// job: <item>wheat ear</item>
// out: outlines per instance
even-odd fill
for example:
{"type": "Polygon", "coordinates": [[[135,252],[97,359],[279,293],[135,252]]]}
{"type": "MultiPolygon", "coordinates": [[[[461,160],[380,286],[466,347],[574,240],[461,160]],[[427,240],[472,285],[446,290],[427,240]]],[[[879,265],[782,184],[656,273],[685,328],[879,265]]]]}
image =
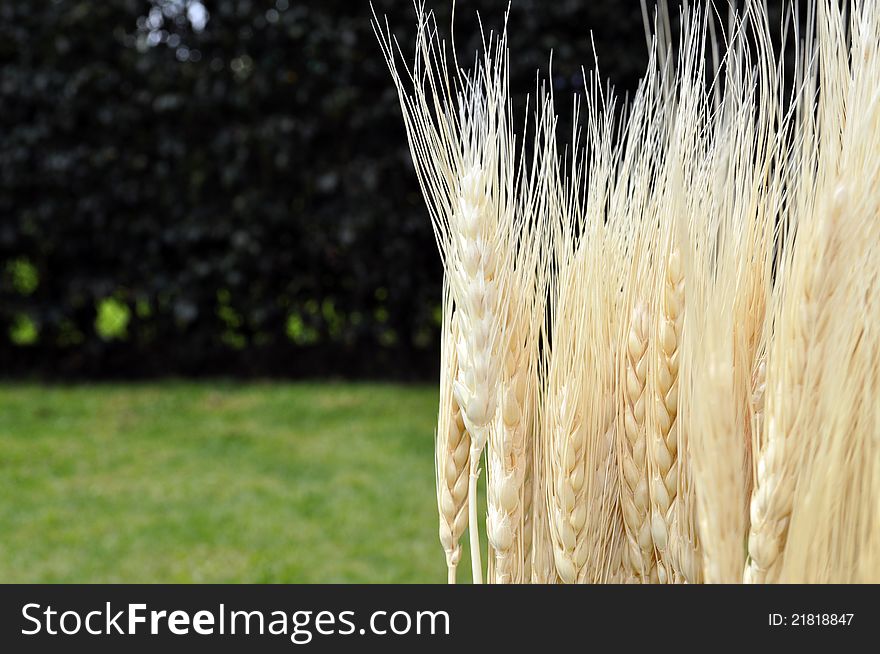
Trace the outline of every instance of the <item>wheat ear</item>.
{"type": "Polygon", "coordinates": [[[645,303],[638,303],[632,312],[626,343],[622,388],[623,400],[622,424],[618,427],[618,453],[620,464],[620,503],[622,510],[627,542],[627,558],[635,575],[645,582],[649,581],[654,564],[653,546],[649,516],[650,504],[647,471],[646,412],[646,388],[647,380],[649,319],[645,303]]]}
{"type": "Polygon", "coordinates": [[[606,582],[610,584],[628,584],[637,583],[638,579],[633,573],[628,558],[628,548],[622,514],[619,502],[615,502],[616,508],[611,527],[612,535],[608,566],[609,573],[606,582]]]}
{"type": "Polygon", "coordinates": [[[453,304],[448,283],[444,282],[444,291],[442,313],[440,403],[436,444],[436,480],[439,515],[439,528],[440,540],[445,552],[448,574],[448,583],[456,583],[456,571],[461,555],[460,539],[468,523],[467,507],[470,445],[470,438],[465,428],[460,409],[452,393],[452,383],[457,371],[456,343],[458,336],[458,323],[454,316],[453,304]]]}
{"type": "MultiPolygon", "coordinates": [[[[720,239],[713,244],[712,234],[727,233],[713,217],[700,224],[694,241],[700,245],[689,247],[690,263],[684,267],[688,279],[699,280],[699,284],[688,286],[686,333],[694,335],[685,341],[689,348],[682,360],[683,382],[688,385],[688,447],[696,492],[699,541],[704,579],[708,583],[739,583],[745,559],[744,544],[747,532],[748,466],[743,407],[747,397],[738,397],[734,366],[734,332],[733,309],[736,285],[735,262],[730,241],[720,239]]],[[[724,228],[729,217],[721,216],[720,221],[724,228]]]]}
{"type": "Polygon", "coordinates": [[[815,371],[813,365],[823,344],[826,321],[820,320],[820,312],[833,287],[826,277],[836,251],[835,223],[839,218],[839,208],[832,208],[826,215],[818,217],[817,229],[807,225],[803,228],[802,239],[796,252],[795,270],[788,282],[792,287],[790,299],[782,308],[779,330],[775,337],[767,368],[766,427],[765,441],[758,458],[750,508],[751,523],[748,542],[749,560],[743,578],[748,583],[765,583],[776,579],[790,519],[796,480],[796,444],[791,440],[800,427],[801,405],[811,397],[815,371]]]}
{"type": "MultiPolygon", "coordinates": [[[[880,232],[880,94],[880,9],[876,3],[854,3],[848,32],[838,3],[831,1],[819,3],[819,37],[823,76],[819,107],[826,124],[820,124],[820,183],[814,216],[805,218],[806,245],[801,262],[807,270],[797,269],[792,281],[804,280],[795,297],[804,329],[810,333],[798,414],[785,441],[799,477],[793,491],[784,547],[767,576],[783,583],[860,583],[880,580],[880,543],[877,539],[880,516],[880,407],[877,400],[880,377],[880,307],[877,293],[880,264],[877,248],[880,232]]],[[[775,367],[768,366],[768,420],[773,420],[775,367]]]]}
{"type": "MultiPolygon", "coordinates": [[[[550,358],[544,432],[548,436],[544,462],[547,485],[548,518],[552,540],[553,558],[558,576],[563,583],[576,583],[587,556],[585,533],[587,510],[585,475],[588,433],[590,429],[583,385],[589,377],[579,368],[587,362],[586,346],[587,337],[580,333],[586,319],[586,304],[578,286],[584,258],[583,251],[571,254],[569,260],[561,262],[560,291],[557,300],[553,339],[553,348],[550,358]]],[[[566,239],[569,248],[573,242],[566,239]]]]}
{"type": "MultiPolygon", "coordinates": [[[[494,575],[496,583],[522,583],[531,577],[530,555],[532,543],[533,476],[532,469],[536,435],[536,388],[539,383],[537,365],[537,331],[526,323],[534,309],[529,302],[528,313],[510,319],[508,326],[511,337],[501,373],[501,403],[490,438],[488,453],[488,506],[487,531],[494,555],[494,575]]],[[[510,297],[517,293],[512,291],[510,297]]]]}
{"type": "Polygon", "coordinates": [[[592,83],[588,99],[587,157],[574,153],[566,182],[555,190],[554,196],[560,199],[558,220],[553,219],[553,243],[555,271],[551,285],[551,312],[553,322],[545,413],[547,501],[556,572],[564,583],[608,581],[610,555],[613,545],[613,517],[617,511],[613,421],[615,414],[613,348],[612,334],[617,326],[613,316],[620,278],[616,272],[620,265],[610,239],[605,210],[609,202],[609,181],[613,173],[610,118],[613,112],[592,83]]]}
{"type": "MultiPolygon", "coordinates": [[[[582,342],[577,336],[575,327],[583,316],[577,312],[576,275],[564,274],[560,280],[562,286],[558,302],[549,375],[545,432],[548,438],[544,464],[547,484],[548,519],[552,538],[553,557],[557,573],[563,583],[575,583],[586,553],[578,562],[577,548],[586,520],[586,508],[583,498],[586,431],[581,388],[582,378],[572,370],[572,359],[583,360],[584,356],[578,356],[582,342]]],[[[565,261],[563,272],[569,274],[574,264],[565,261]]]]}
{"type": "MultiPolygon", "coordinates": [[[[488,505],[487,530],[494,557],[493,575],[495,583],[522,583],[531,577],[531,566],[528,560],[532,537],[532,476],[531,467],[536,438],[537,388],[539,384],[538,345],[543,320],[547,283],[545,211],[546,185],[540,181],[544,163],[537,154],[529,182],[521,181],[514,225],[509,229],[509,238],[515,242],[506,246],[508,251],[518,251],[518,256],[505,259],[509,269],[504,277],[507,287],[502,293],[507,300],[506,342],[499,373],[500,404],[488,446],[488,505]]],[[[537,123],[542,131],[549,132],[546,124],[537,123]]]]}
{"type": "Polygon", "coordinates": [[[529,380],[527,365],[528,350],[520,344],[526,342],[521,325],[515,323],[510,326],[510,340],[505,357],[501,388],[501,408],[491,435],[488,453],[488,502],[487,535],[494,554],[494,575],[496,583],[520,583],[523,577],[522,554],[523,493],[527,463],[531,456],[527,428],[531,413],[527,404],[529,380]]]}
{"type": "Polygon", "coordinates": [[[613,430],[607,430],[602,426],[601,403],[592,402],[589,394],[585,394],[578,382],[557,381],[548,399],[549,426],[552,441],[547,470],[551,482],[548,490],[549,516],[556,569],[562,583],[606,583],[614,572],[611,554],[615,549],[613,521],[617,506],[612,497],[617,487],[611,470],[616,463],[613,453],[613,430]]]}
{"type": "Polygon", "coordinates": [[[554,557],[558,574],[564,583],[573,583],[577,580],[578,568],[576,557],[577,536],[583,527],[586,518],[584,504],[578,504],[575,492],[582,487],[583,477],[582,467],[583,453],[583,418],[578,403],[577,393],[568,385],[562,385],[553,397],[553,431],[556,435],[550,456],[558,462],[551,470],[553,484],[549,490],[552,498],[550,518],[551,532],[554,536],[554,557]]]}
{"type": "Polygon", "coordinates": [[[853,10],[851,50],[847,43],[847,33],[840,4],[823,0],[814,16],[816,41],[807,45],[806,56],[814,56],[820,63],[808,71],[812,88],[819,87],[818,100],[811,94],[804,99],[805,108],[799,126],[804,150],[794,195],[797,230],[785,280],[788,289],[781,303],[776,331],[767,364],[765,440],[756,469],[757,473],[751,504],[750,559],[743,578],[751,582],[778,582],[785,555],[787,537],[800,473],[800,451],[809,439],[801,434],[816,427],[806,422],[810,414],[803,405],[814,405],[818,386],[822,383],[820,363],[829,355],[828,325],[832,318],[823,310],[840,282],[834,268],[846,265],[855,252],[840,256],[841,224],[843,217],[848,224],[862,217],[860,213],[842,215],[845,201],[871,196],[846,189],[840,182],[851,175],[854,190],[876,175],[876,127],[878,99],[865,94],[859,87],[876,89],[878,16],[874,3],[855,3],[853,10]]]}
{"type": "Polygon", "coordinates": [[[482,583],[482,572],[477,515],[477,485],[480,473],[479,465],[481,456],[489,437],[491,422],[495,417],[499,352],[494,342],[499,331],[497,280],[493,247],[481,237],[480,228],[486,184],[481,169],[474,168],[464,176],[456,220],[459,226],[459,237],[464,244],[460,272],[466,309],[462,313],[462,327],[458,344],[459,372],[453,384],[453,390],[471,437],[468,501],[473,581],[482,583]]]}
{"type": "Polygon", "coordinates": [[[615,284],[605,283],[611,279],[618,279],[607,259],[614,250],[609,248],[604,226],[597,228],[596,236],[600,236],[602,247],[589,260],[591,269],[581,272],[583,279],[593,280],[594,287],[584,304],[587,308],[586,332],[579,335],[581,339],[588,339],[587,358],[580,372],[595,390],[588,391],[585,383],[586,397],[581,400],[584,413],[583,471],[574,470],[564,481],[576,497],[572,526],[579,520],[580,504],[585,512],[585,524],[576,537],[573,560],[577,567],[577,583],[607,583],[620,569],[620,560],[613,555],[619,550],[615,528],[619,513],[619,490],[616,438],[617,379],[612,343],[617,289],[615,284]],[[600,281],[600,271],[606,271],[608,279],[600,281]],[[578,489],[578,475],[583,475],[582,488],[578,489]]]}
{"type": "Polygon", "coordinates": [[[414,166],[426,201],[445,272],[454,299],[460,327],[457,348],[458,372],[453,382],[453,393],[470,437],[468,500],[468,518],[473,580],[483,582],[477,514],[477,490],[481,459],[496,412],[500,359],[505,336],[502,290],[507,287],[501,278],[509,268],[500,261],[506,257],[511,219],[514,173],[510,149],[513,139],[509,126],[506,35],[486,41],[484,54],[470,74],[456,68],[453,82],[434,18],[417,4],[416,61],[402,76],[396,65],[398,47],[386,23],[383,29],[374,15],[374,30],[397,88],[414,166]]]}
{"type": "MultiPolygon", "coordinates": [[[[678,455],[680,461],[687,461],[686,465],[681,465],[678,476],[677,498],[667,551],[674,575],[673,582],[678,583],[698,584],[703,582],[703,569],[702,552],[699,539],[699,531],[696,493],[690,461],[690,447],[688,442],[687,431],[684,421],[679,420],[678,435],[678,455]]],[[[680,399],[686,401],[686,389],[681,388],[682,397],[680,399]]]]}
{"type": "MultiPolygon", "coordinates": [[[[782,583],[872,583],[880,578],[876,537],[878,515],[877,475],[880,470],[880,412],[877,402],[880,373],[880,334],[875,326],[880,318],[875,292],[880,261],[875,247],[880,234],[876,220],[880,203],[860,193],[844,208],[845,224],[840,225],[839,249],[846,252],[847,264],[833,268],[834,288],[821,307],[820,322],[827,326],[822,355],[814,364],[821,369],[812,375],[815,402],[802,406],[796,453],[798,481],[793,494],[791,517],[776,580],[782,583]]],[[[865,166],[854,166],[861,174],[865,166]]],[[[873,183],[880,181],[879,173],[873,183]]]]}
{"type": "MultiPolygon", "coordinates": [[[[688,405],[692,402],[692,390],[689,385],[679,381],[679,417],[677,421],[677,447],[679,464],[676,497],[666,554],[672,568],[674,583],[702,584],[703,578],[703,560],[699,536],[699,521],[697,513],[697,501],[687,420],[682,418],[688,405]]],[[[684,364],[682,355],[680,365],[684,364]]],[[[678,377],[682,377],[681,369],[678,377]]]]}
{"type": "MultiPolygon", "coordinates": [[[[743,541],[747,527],[745,508],[747,502],[745,450],[738,413],[730,399],[734,396],[732,338],[728,335],[716,339],[711,349],[707,348],[697,358],[702,369],[695,375],[696,383],[702,392],[701,399],[694,407],[695,425],[698,435],[694,440],[693,457],[697,488],[698,512],[705,581],[709,583],[738,583],[744,558],[743,541]]],[[[716,329],[723,333],[726,321],[709,318],[705,329],[716,329]]]]}
{"type": "Polygon", "coordinates": [[[677,421],[679,390],[678,376],[679,368],[679,345],[684,316],[684,281],[679,248],[674,248],[669,255],[661,292],[659,324],[653,334],[656,357],[651,382],[653,402],[648,436],[652,482],[650,490],[652,540],[657,551],[659,577],[662,584],[670,580],[673,573],[666,552],[673,521],[677,492],[679,467],[677,421]]]}
{"type": "MultiPolygon", "coordinates": [[[[688,436],[687,422],[678,416],[681,411],[680,407],[686,407],[691,401],[690,388],[678,380],[678,403],[675,429],[677,464],[678,469],[674,476],[674,482],[676,486],[675,501],[671,505],[665,521],[668,538],[666,545],[662,550],[658,547],[658,551],[664,559],[664,566],[667,570],[667,582],[696,584],[703,582],[703,560],[700,542],[696,491],[691,460],[691,449],[688,436]],[[671,567],[671,579],[668,575],[671,567]]],[[[678,378],[681,378],[682,357],[680,344],[677,355],[678,378]]],[[[683,311],[678,316],[679,320],[677,334],[681,341],[683,325],[681,321],[683,311]]]]}
{"type": "MultiPolygon", "coordinates": [[[[876,490],[871,487],[879,459],[876,417],[878,339],[873,329],[864,327],[866,315],[862,274],[856,273],[848,280],[837,278],[838,289],[824,310],[834,311],[836,319],[830,327],[827,354],[820,363],[822,371],[818,378],[816,403],[802,409],[808,416],[810,428],[798,433],[804,442],[798,450],[798,481],[793,496],[791,518],[777,580],[782,583],[869,583],[880,578],[880,568],[865,566],[873,557],[875,567],[877,553],[870,541],[878,515],[876,490]]],[[[859,246],[854,244],[847,253],[853,253],[859,246]]],[[[872,268],[877,269],[876,255],[872,268]]]]}
{"type": "Polygon", "coordinates": [[[619,525],[619,488],[616,446],[616,433],[617,425],[615,412],[617,392],[612,357],[608,364],[609,373],[604,394],[604,416],[601,427],[601,434],[589,455],[588,500],[589,504],[587,532],[597,543],[588,550],[588,558],[578,579],[579,583],[620,583],[622,572],[621,546],[623,542],[622,525],[619,525]]]}

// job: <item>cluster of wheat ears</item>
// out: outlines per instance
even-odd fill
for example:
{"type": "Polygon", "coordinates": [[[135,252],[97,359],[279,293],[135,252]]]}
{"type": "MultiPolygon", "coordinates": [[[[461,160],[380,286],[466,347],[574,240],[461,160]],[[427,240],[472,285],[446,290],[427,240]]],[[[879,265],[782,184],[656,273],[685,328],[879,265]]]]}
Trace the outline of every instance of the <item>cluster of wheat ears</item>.
{"type": "Polygon", "coordinates": [[[514,137],[506,33],[485,36],[473,67],[465,71],[448,51],[433,17],[418,4],[415,55],[406,56],[384,21],[375,27],[399,95],[412,156],[431,219],[444,270],[440,403],[436,439],[436,480],[440,538],[452,584],[468,530],[473,580],[503,583],[731,583],[880,581],[880,88],[880,2],[814,0],[805,14],[790,8],[784,26],[771,25],[762,1],[748,0],[723,18],[711,7],[680,7],[675,43],[666,6],[647,12],[650,60],[637,92],[622,107],[596,73],[584,74],[584,93],[572,103],[577,128],[564,148],[558,147],[553,92],[538,83],[519,145],[514,137]],[[481,517],[477,501],[481,477],[485,478],[487,510],[481,517]],[[479,535],[483,526],[488,542],[484,576],[479,535]]]}

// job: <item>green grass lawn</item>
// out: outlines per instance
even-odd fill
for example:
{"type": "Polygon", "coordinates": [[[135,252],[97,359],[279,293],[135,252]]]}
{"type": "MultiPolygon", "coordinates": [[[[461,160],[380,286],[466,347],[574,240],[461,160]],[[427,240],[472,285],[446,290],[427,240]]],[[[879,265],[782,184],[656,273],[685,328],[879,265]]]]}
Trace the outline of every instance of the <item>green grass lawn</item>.
{"type": "MultiPolygon", "coordinates": [[[[438,541],[433,466],[433,438],[437,391],[431,387],[336,384],[254,384],[173,382],[163,384],[62,386],[0,384],[0,582],[445,582],[445,563],[438,541]]],[[[470,567],[465,559],[459,568],[462,581],[470,567]]]]}

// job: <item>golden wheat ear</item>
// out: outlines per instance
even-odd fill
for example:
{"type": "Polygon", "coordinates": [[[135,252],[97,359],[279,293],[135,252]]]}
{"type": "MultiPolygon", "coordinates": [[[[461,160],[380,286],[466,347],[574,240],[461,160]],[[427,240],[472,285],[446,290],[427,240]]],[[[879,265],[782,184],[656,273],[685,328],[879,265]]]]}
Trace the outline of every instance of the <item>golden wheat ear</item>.
{"type": "Polygon", "coordinates": [[[776,60],[764,3],[749,1],[718,40],[710,8],[685,10],[675,58],[665,2],[648,43],[652,62],[621,124],[616,122],[612,95],[592,76],[586,79],[584,132],[572,131],[571,162],[564,165],[557,151],[552,93],[541,97],[532,168],[515,155],[508,84],[506,36],[486,39],[473,71],[461,71],[448,57],[433,19],[418,2],[415,62],[398,68],[399,48],[386,28],[375,28],[399,95],[412,156],[431,219],[445,272],[441,393],[436,450],[440,534],[451,582],[460,559],[462,531],[468,527],[474,581],[482,581],[477,494],[482,456],[487,461],[489,554],[486,578],[496,582],[669,582],[876,581],[880,576],[880,303],[880,192],[880,3],[854,2],[848,23],[837,0],[817,0],[798,48],[791,100],[783,101],[782,59],[776,60]]]}
{"type": "Polygon", "coordinates": [[[454,305],[448,283],[444,282],[442,311],[440,393],[438,423],[435,445],[436,481],[440,540],[446,556],[449,583],[455,583],[457,567],[461,557],[460,540],[468,524],[467,506],[470,445],[470,437],[465,427],[460,408],[452,393],[452,382],[457,373],[456,343],[458,338],[458,325],[454,315],[454,305]]]}
{"type": "MultiPolygon", "coordinates": [[[[791,301],[800,313],[786,315],[795,334],[800,324],[807,350],[801,360],[804,396],[784,442],[796,468],[797,480],[790,495],[790,516],[784,541],[771,572],[783,583],[860,583],[880,580],[880,552],[878,548],[880,445],[877,396],[880,365],[877,294],[880,263],[877,247],[880,231],[880,129],[880,8],[874,3],[854,3],[848,32],[836,3],[820,3],[818,45],[820,51],[818,112],[822,118],[815,138],[819,164],[815,185],[805,190],[810,199],[795,244],[790,282],[797,291],[791,301]]],[[[768,400],[774,400],[774,366],[768,366],[768,400]]],[[[776,404],[784,414],[784,402],[776,404]]]]}
{"type": "Polygon", "coordinates": [[[507,270],[501,277],[504,287],[501,292],[506,301],[505,340],[499,354],[499,406],[487,446],[488,500],[487,532],[493,556],[492,579],[495,583],[523,583],[532,579],[532,559],[534,480],[533,464],[539,433],[540,342],[548,291],[549,257],[547,219],[548,171],[555,163],[551,141],[554,137],[555,116],[550,98],[546,94],[536,107],[534,129],[535,153],[529,164],[522,154],[517,179],[515,208],[502,217],[511,222],[502,229],[508,241],[503,249],[517,254],[503,260],[507,270]]]}
{"type": "Polygon", "coordinates": [[[680,461],[678,448],[679,350],[684,320],[684,278],[679,247],[672,247],[666,259],[657,320],[651,333],[653,360],[650,388],[651,416],[647,439],[651,452],[651,521],[652,539],[657,553],[659,578],[662,584],[673,579],[674,571],[667,551],[670,534],[674,526],[674,519],[678,497],[678,480],[680,461]]]}
{"type": "Polygon", "coordinates": [[[649,320],[647,310],[642,302],[633,307],[626,342],[622,390],[623,398],[623,415],[618,430],[621,493],[620,498],[627,545],[627,560],[632,567],[631,572],[640,579],[647,581],[654,566],[653,544],[649,517],[650,501],[648,488],[646,428],[645,424],[649,320]]]}
{"type": "MultiPolygon", "coordinates": [[[[688,396],[691,400],[686,427],[695,491],[704,580],[708,583],[740,583],[745,558],[744,545],[747,531],[748,469],[747,449],[744,434],[744,416],[739,409],[735,383],[731,275],[730,268],[717,272],[717,280],[688,297],[689,315],[693,321],[692,328],[701,334],[701,338],[693,340],[683,356],[682,367],[686,374],[682,381],[688,385],[688,396]],[[705,310],[697,311],[690,300],[699,295],[705,310]]],[[[698,276],[708,279],[714,276],[705,272],[699,275],[697,266],[688,266],[688,280],[698,276]]]]}
{"type": "Polygon", "coordinates": [[[499,401],[501,366],[507,339],[507,298],[511,268],[515,202],[514,141],[510,123],[506,34],[484,39],[484,51],[470,73],[450,66],[433,17],[418,4],[415,61],[411,68],[398,69],[398,47],[388,29],[373,23],[398,92],[414,166],[428,208],[459,325],[456,348],[457,372],[452,382],[452,393],[470,438],[468,489],[468,518],[473,580],[483,581],[477,513],[477,494],[481,459],[492,432],[499,401]]]}

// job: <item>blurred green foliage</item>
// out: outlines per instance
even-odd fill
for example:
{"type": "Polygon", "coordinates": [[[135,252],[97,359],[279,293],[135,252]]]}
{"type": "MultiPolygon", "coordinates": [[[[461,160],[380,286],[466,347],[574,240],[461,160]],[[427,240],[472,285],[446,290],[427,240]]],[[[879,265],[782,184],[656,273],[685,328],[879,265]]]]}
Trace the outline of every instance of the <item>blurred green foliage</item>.
{"type": "Polygon", "coordinates": [[[127,334],[127,327],[131,317],[131,311],[128,306],[119,300],[111,297],[102,299],[97,306],[97,315],[95,321],[95,330],[99,337],[105,341],[125,338],[127,334]]]}
{"type": "Polygon", "coordinates": [[[38,337],[38,333],[36,325],[32,319],[25,314],[17,314],[14,318],[13,322],[9,330],[9,338],[12,343],[17,346],[30,346],[37,342],[38,337]]]}
{"type": "Polygon", "coordinates": [[[23,296],[27,296],[33,293],[37,288],[39,281],[38,273],[34,265],[27,258],[18,258],[10,260],[7,264],[7,271],[11,278],[11,285],[15,292],[23,296]]]}
{"type": "MultiPolygon", "coordinates": [[[[369,3],[349,0],[6,0],[0,4],[0,271],[0,369],[5,375],[36,371],[49,376],[145,376],[162,374],[321,375],[428,377],[436,371],[440,269],[434,239],[409,159],[397,98],[372,32],[369,3]]],[[[560,134],[568,134],[569,93],[582,86],[581,64],[592,66],[594,43],[602,72],[623,90],[632,89],[647,60],[639,2],[513,1],[509,19],[517,119],[525,121],[525,95],[535,88],[538,69],[546,75],[553,50],[553,84],[560,106],[560,134]]],[[[462,65],[479,46],[477,10],[487,30],[502,27],[507,2],[458,0],[455,32],[462,65]]],[[[411,52],[414,17],[410,1],[374,0],[378,15],[387,14],[405,52],[411,52]]],[[[448,32],[451,1],[428,2],[448,32]]]]}

